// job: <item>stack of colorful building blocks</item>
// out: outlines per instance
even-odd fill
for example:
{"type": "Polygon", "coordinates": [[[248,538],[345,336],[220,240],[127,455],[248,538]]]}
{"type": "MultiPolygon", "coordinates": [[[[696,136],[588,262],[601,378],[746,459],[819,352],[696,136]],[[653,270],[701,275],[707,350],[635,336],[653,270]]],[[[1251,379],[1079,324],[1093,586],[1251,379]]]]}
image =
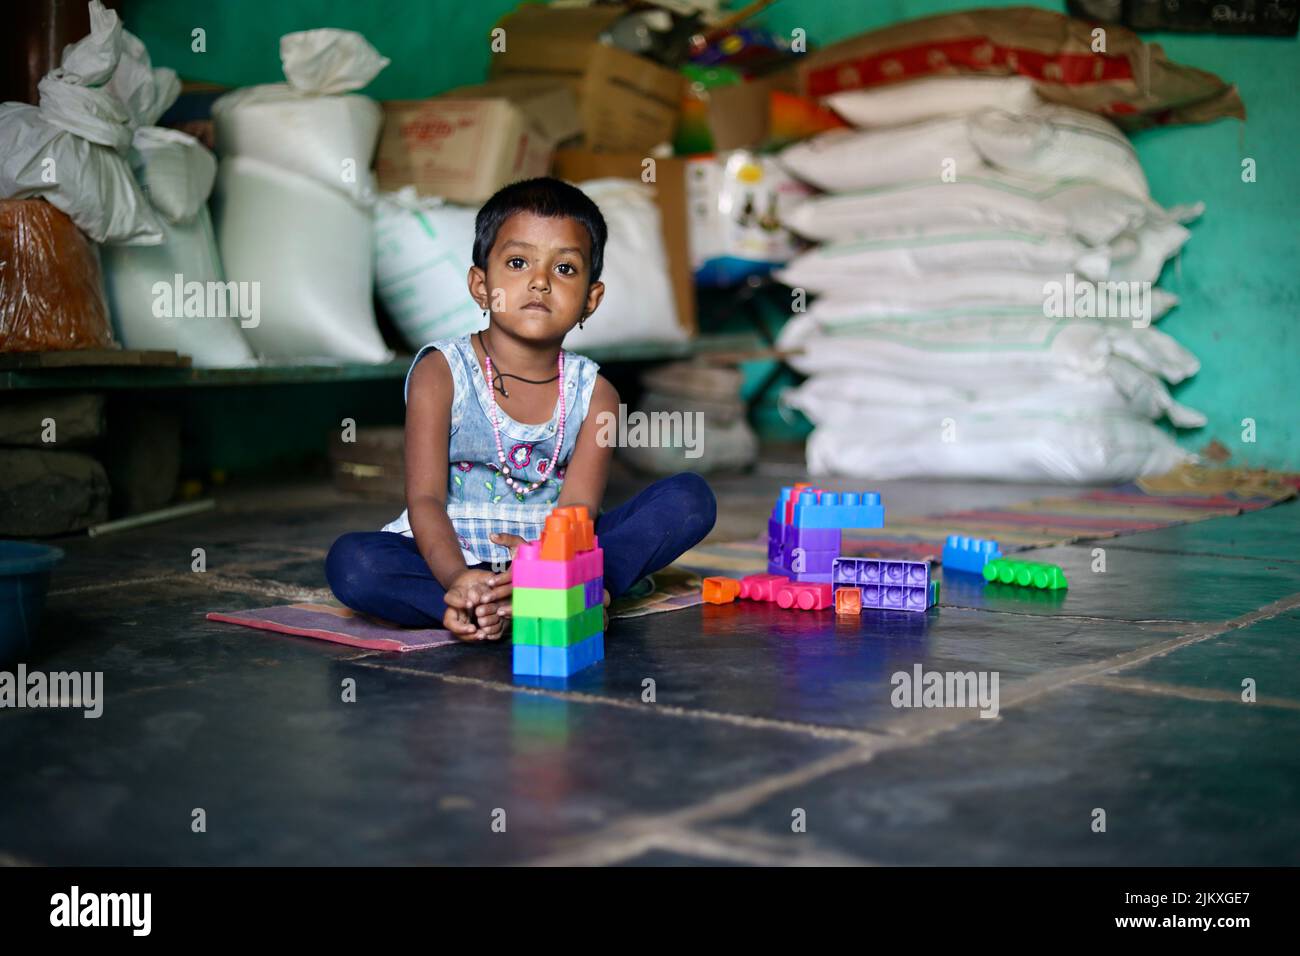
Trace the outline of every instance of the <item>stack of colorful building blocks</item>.
{"type": "Polygon", "coordinates": [[[768,523],[768,571],[798,582],[831,583],[832,563],[840,555],[843,528],[867,528],[883,526],[884,510],[877,493],[831,492],[813,488],[805,483],[781,489],[768,523]]]}
{"type": "Polygon", "coordinates": [[[1002,558],[988,562],[983,569],[983,577],[990,582],[997,581],[1002,583],[1047,590],[1068,589],[1068,582],[1061,568],[1052,564],[1013,560],[1002,558]]]}
{"type": "Polygon", "coordinates": [[[999,544],[994,540],[955,535],[948,535],[942,555],[942,565],[945,571],[954,571],[975,574],[982,574],[985,566],[991,561],[1002,557],[999,544]]]}
{"type": "Polygon", "coordinates": [[[513,588],[512,605],[513,673],[552,677],[567,677],[604,659],[603,630],[603,554],[585,506],[555,508],[547,518],[541,539],[519,546],[511,570],[513,588]]]}
{"type": "Polygon", "coordinates": [[[902,561],[867,558],[839,557],[833,563],[833,577],[834,601],[837,613],[856,613],[865,608],[892,610],[924,611],[938,601],[938,582],[930,581],[930,563],[926,561],[902,561]]]}

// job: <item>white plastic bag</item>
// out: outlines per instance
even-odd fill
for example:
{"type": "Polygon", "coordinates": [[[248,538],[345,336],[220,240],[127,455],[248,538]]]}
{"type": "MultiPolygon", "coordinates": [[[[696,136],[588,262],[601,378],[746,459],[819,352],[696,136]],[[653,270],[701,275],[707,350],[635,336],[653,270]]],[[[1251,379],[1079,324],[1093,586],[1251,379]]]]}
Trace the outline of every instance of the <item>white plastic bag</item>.
{"type": "Polygon", "coordinates": [[[1123,232],[1172,220],[1185,221],[1200,214],[1204,206],[1175,207],[1171,210],[1092,180],[1076,179],[1059,181],[1022,176],[986,167],[959,176],[955,182],[945,182],[934,176],[910,179],[870,189],[814,197],[800,202],[784,217],[789,228],[810,239],[822,241],[881,237],[904,223],[916,229],[949,230],[991,227],[1074,236],[1091,245],[1106,244],[1123,232]]]}
{"type": "Polygon", "coordinates": [[[431,341],[456,337],[486,326],[486,322],[468,290],[468,272],[471,266],[476,209],[449,204],[438,198],[419,198],[414,187],[407,187],[398,193],[381,195],[375,205],[374,252],[376,291],[381,301],[408,344],[415,350],[431,341]]]}
{"type": "Polygon", "coordinates": [[[580,351],[584,348],[650,342],[658,343],[686,341],[687,334],[679,323],[657,207],[642,182],[622,179],[598,179],[577,184],[599,207],[609,229],[601,280],[606,285],[602,303],[581,329],[576,327],[565,337],[564,348],[580,351]]]}
{"type": "Polygon", "coordinates": [[[1162,331],[1095,319],[1049,319],[1033,308],[1016,311],[897,319],[871,319],[826,323],[805,315],[796,316],[783,327],[776,344],[783,350],[802,350],[788,359],[793,368],[807,375],[830,371],[893,375],[917,381],[940,381],[964,388],[979,388],[990,382],[1007,381],[1028,391],[1063,374],[1099,375],[1106,373],[1112,357],[1118,356],[1174,384],[1200,370],[1195,356],[1162,331]]]}
{"type": "Polygon", "coordinates": [[[112,245],[100,247],[106,291],[116,334],[126,348],[171,350],[191,357],[193,367],[235,367],[255,365],[255,357],[234,316],[173,316],[155,314],[158,282],[172,289],[175,275],[182,275],[182,282],[221,282],[224,277],[206,205],[184,223],[162,222],[163,243],[151,247],[112,245]]]}
{"type": "Polygon", "coordinates": [[[1045,408],[1004,413],[973,408],[955,418],[926,414],[912,416],[879,411],[862,411],[853,422],[816,427],[807,442],[807,465],[812,475],[837,475],[876,480],[921,477],[971,480],[1044,481],[1067,483],[1116,483],[1164,473],[1193,457],[1147,419],[1119,412],[1066,412],[1045,408]]]}
{"type": "Polygon", "coordinates": [[[966,114],[987,108],[996,108],[1011,112],[1028,111],[1041,103],[1032,80],[1021,76],[956,75],[930,77],[878,87],[838,92],[825,97],[822,101],[849,123],[858,127],[878,127],[899,125],[948,116],[966,114]]]}
{"type": "Polygon", "coordinates": [[[864,189],[932,175],[937,180],[950,168],[959,176],[966,172],[973,172],[985,163],[971,142],[965,117],[957,116],[923,121],[901,126],[867,130],[832,130],[792,145],[779,154],[779,161],[792,175],[823,190],[837,192],[864,189]]]}
{"type": "Polygon", "coordinates": [[[221,157],[242,157],[262,161],[311,178],[358,201],[371,202],[376,192],[370,167],[383,119],[381,107],[368,97],[348,93],[367,85],[389,61],[377,53],[360,35],[347,31],[327,29],[285,35],[281,40],[281,56],[289,82],[247,87],[222,96],[212,104],[216,150],[221,157]]]}
{"type": "MultiPolygon", "coordinates": [[[[1065,275],[1052,276],[1038,273],[978,272],[928,274],[923,282],[901,278],[848,279],[846,285],[835,287],[816,297],[804,313],[821,324],[875,318],[929,318],[945,314],[957,315],[1000,309],[1041,309],[1047,297],[1045,290],[1049,283],[1077,289],[1087,281],[1076,278],[1071,284],[1065,275]]],[[[1151,288],[1150,321],[1157,321],[1179,302],[1176,296],[1162,289],[1151,288]]],[[[1133,317],[1115,317],[1120,321],[1131,322],[1133,317]]]]}
{"type": "Polygon", "coordinates": [[[372,220],[369,210],[316,181],[246,157],[222,160],[213,197],[213,213],[220,253],[228,280],[258,282],[261,313],[257,327],[244,327],[245,336],[262,357],[291,361],[326,360],[382,363],[393,357],[377,330],[372,305],[372,220]]]}
{"type": "Polygon", "coordinates": [[[912,415],[925,414],[956,418],[973,409],[1004,413],[1019,410],[1058,409],[1069,411],[1112,411],[1141,416],[1152,421],[1167,417],[1175,427],[1195,428],[1205,425],[1205,415],[1174,400],[1160,378],[1121,357],[1115,356],[1107,360],[1103,374],[1084,374],[1063,368],[1030,390],[1019,381],[997,378],[974,384],[958,384],[946,379],[915,379],[883,372],[864,374],[842,370],[818,373],[796,387],[782,392],[782,402],[796,408],[817,410],[817,424],[852,423],[864,409],[884,409],[912,415]]]}
{"type": "Polygon", "coordinates": [[[43,198],[67,214],[81,230],[96,242],[119,242],[149,245],[162,241],[161,226],[132,173],[126,156],[132,141],[132,118],[126,107],[104,86],[113,75],[119,61],[122,30],[116,13],[90,0],[91,34],[65,48],[60,66],[39,81],[40,107],[14,103],[0,104],[0,198],[43,198]]]}
{"type": "Polygon", "coordinates": [[[899,225],[892,236],[866,240],[849,240],[821,245],[798,256],[776,275],[784,284],[817,292],[876,277],[910,277],[920,281],[932,273],[1006,270],[1060,274],[1069,272],[1091,279],[1105,279],[1111,262],[1108,248],[1092,248],[1072,237],[994,228],[936,234],[899,225]]]}
{"type": "Polygon", "coordinates": [[[1078,177],[1095,180],[1142,199],[1150,197],[1147,179],[1129,139],[1114,125],[1099,115],[1057,104],[1046,104],[1026,113],[1014,113],[997,110],[982,111],[969,117],[970,142],[986,161],[1005,170],[1031,176],[1049,177],[1060,180],[1078,177]]]}

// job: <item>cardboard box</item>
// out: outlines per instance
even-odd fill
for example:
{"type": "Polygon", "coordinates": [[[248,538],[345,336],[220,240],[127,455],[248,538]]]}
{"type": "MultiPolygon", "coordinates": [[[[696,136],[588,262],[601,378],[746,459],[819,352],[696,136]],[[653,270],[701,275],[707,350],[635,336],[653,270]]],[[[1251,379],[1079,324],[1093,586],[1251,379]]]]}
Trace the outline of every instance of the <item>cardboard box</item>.
{"type": "MultiPolygon", "coordinates": [[[[689,336],[697,335],[695,295],[691,264],[687,218],[686,160],[677,158],[655,159],[656,182],[644,186],[654,190],[656,204],[660,213],[661,225],[679,323],[689,336]]],[[[584,149],[560,149],[554,156],[554,175],[573,182],[610,177],[641,180],[644,157],[641,153],[596,152],[584,149]]]]}
{"type": "Polygon", "coordinates": [[[564,84],[577,96],[585,148],[607,151],[646,151],[663,142],[672,141],[685,82],[680,74],[650,60],[598,42],[600,34],[626,11],[621,7],[555,8],[533,4],[522,7],[499,22],[505,31],[506,49],[492,56],[490,72],[493,78],[564,84]]]}
{"type": "Polygon", "coordinates": [[[438,196],[461,203],[480,203],[509,182],[548,174],[555,145],[580,133],[581,125],[573,95],[564,86],[501,82],[457,89],[435,99],[384,102],[385,122],[377,153],[375,168],[380,189],[388,192],[412,184],[421,195],[438,196]]]}

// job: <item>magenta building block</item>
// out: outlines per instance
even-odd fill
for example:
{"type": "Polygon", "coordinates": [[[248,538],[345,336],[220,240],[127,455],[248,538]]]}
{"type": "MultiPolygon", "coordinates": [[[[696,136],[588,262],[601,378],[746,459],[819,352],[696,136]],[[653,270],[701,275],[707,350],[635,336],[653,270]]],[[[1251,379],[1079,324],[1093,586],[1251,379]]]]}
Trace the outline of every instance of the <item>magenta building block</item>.
{"type": "Polygon", "coordinates": [[[567,562],[540,559],[540,543],[530,542],[519,546],[511,567],[511,581],[513,586],[555,589],[566,589],[587,582],[603,573],[603,550],[598,547],[586,552],[580,552],[567,562]]]}

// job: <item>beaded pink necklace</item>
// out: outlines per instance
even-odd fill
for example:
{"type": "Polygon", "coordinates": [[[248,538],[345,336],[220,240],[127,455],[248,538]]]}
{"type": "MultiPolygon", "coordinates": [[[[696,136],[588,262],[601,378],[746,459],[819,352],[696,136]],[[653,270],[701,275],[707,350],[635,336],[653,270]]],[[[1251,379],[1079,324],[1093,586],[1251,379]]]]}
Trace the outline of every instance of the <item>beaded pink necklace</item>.
{"type": "Polygon", "coordinates": [[[564,382],[564,349],[560,350],[558,358],[559,423],[555,449],[549,464],[549,468],[539,468],[540,479],[527,485],[511,477],[501,439],[497,415],[497,404],[492,384],[493,380],[492,361],[485,348],[485,362],[487,373],[487,387],[491,402],[489,410],[501,472],[507,485],[518,494],[527,495],[536,490],[555,470],[564,443],[566,410],[564,382]]]}

